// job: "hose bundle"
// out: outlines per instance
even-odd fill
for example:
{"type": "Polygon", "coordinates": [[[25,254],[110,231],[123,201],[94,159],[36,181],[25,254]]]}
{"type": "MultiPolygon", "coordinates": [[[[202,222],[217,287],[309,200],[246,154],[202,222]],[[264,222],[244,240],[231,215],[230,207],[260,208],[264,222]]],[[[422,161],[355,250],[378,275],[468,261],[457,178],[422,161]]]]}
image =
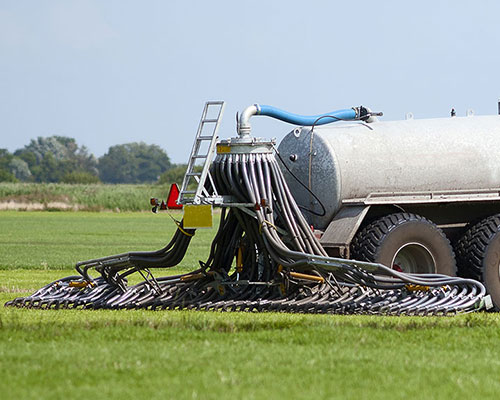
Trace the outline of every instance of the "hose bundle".
{"type": "Polygon", "coordinates": [[[78,276],[67,277],[47,285],[30,296],[13,300],[5,305],[32,308],[189,309],[232,311],[271,311],[313,313],[354,313],[377,314],[440,315],[473,311],[484,307],[485,287],[475,280],[432,274],[406,274],[378,264],[329,257],[306,222],[287,185],[274,154],[270,152],[218,154],[211,167],[211,173],[218,193],[235,199],[232,207],[223,207],[219,228],[212,242],[210,253],[206,261],[200,263],[200,268],[188,274],[154,278],[150,268],[171,267],[178,264],[186,252],[194,231],[179,227],[170,243],[164,248],[155,252],[135,252],[77,263],[78,276]],[[140,273],[144,279],[140,284],[127,286],[127,276],[135,272],[140,273]],[[101,274],[96,280],[89,275],[90,268],[101,274]]]}

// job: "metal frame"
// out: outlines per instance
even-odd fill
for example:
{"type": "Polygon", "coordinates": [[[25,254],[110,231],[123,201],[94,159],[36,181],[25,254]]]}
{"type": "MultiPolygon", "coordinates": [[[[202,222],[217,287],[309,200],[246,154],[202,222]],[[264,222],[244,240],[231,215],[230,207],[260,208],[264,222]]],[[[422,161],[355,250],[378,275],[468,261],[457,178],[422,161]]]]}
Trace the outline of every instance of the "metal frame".
{"type": "Polygon", "coordinates": [[[422,191],[410,192],[379,192],[371,193],[364,198],[358,198],[346,199],[342,201],[342,205],[376,205],[399,204],[424,204],[446,202],[469,202],[492,201],[500,201],[500,188],[494,188],[492,189],[464,190],[430,191],[420,192],[422,191]]]}

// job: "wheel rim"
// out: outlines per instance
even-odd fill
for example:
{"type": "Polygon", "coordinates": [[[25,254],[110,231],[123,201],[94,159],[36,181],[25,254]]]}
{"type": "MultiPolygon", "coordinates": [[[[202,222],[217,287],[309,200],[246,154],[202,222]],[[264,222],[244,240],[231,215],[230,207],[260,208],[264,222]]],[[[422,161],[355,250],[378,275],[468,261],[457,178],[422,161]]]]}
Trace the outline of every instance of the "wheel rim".
{"type": "Polygon", "coordinates": [[[408,273],[436,273],[436,264],[432,253],[423,245],[419,243],[407,243],[398,249],[393,258],[392,263],[393,269],[408,273]]]}

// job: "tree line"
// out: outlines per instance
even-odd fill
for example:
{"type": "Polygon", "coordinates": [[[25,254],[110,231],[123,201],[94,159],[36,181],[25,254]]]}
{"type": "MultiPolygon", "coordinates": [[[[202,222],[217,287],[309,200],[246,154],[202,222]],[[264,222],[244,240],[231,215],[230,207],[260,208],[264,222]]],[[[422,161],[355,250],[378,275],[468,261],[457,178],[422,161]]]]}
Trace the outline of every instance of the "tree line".
{"type": "Polygon", "coordinates": [[[103,156],[97,158],[84,146],[79,146],[74,138],[59,136],[33,138],[28,145],[11,153],[6,149],[0,149],[0,182],[80,183],[151,183],[155,182],[162,183],[181,182],[186,166],[173,164],[164,150],[157,145],[149,145],[143,142],[136,142],[111,146],[103,156]]]}

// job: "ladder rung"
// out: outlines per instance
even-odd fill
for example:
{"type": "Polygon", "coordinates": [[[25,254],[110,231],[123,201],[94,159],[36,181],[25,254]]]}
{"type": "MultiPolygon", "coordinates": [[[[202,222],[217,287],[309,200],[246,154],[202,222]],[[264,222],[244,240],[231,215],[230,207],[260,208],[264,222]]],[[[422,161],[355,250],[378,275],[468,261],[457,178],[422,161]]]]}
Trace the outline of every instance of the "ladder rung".
{"type": "Polygon", "coordinates": [[[206,119],[202,120],[202,123],[214,123],[218,122],[218,119],[206,119]]]}
{"type": "Polygon", "coordinates": [[[197,191],[189,190],[185,190],[187,191],[183,191],[179,194],[181,195],[188,194],[195,194],[196,192],[197,191]]]}
{"type": "Polygon", "coordinates": [[[207,155],[196,155],[191,157],[194,159],[200,159],[207,158],[207,155]]]}
{"type": "Polygon", "coordinates": [[[198,140],[212,140],[213,136],[205,135],[201,136],[200,137],[199,135],[198,140]]]}
{"type": "Polygon", "coordinates": [[[186,173],[186,176],[201,176],[201,172],[188,172],[190,173],[186,173]]]}

